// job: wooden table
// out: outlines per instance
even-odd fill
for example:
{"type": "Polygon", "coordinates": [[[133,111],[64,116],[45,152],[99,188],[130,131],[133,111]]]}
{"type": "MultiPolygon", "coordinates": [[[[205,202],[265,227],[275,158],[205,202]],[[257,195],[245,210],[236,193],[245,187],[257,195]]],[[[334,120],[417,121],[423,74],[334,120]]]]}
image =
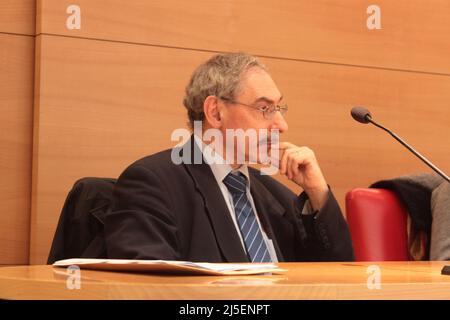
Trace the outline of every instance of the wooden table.
{"type": "Polygon", "coordinates": [[[281,299],[450,299],[450,276],[441,274],[441,269],[450,262],[355,262],[353,263],[279,263],[280,267],[287,269],[287,273],[275,275],[241,276],[177,276],[84,270],[80,271],[80,288],[69,289],[71,282],[67,280],[74,275],[66,269],[44,265],[9,267],[0,267],[0,299],[180,299],[236,299],[240,300],[281,299]],[[381,280],[378,284],[377,279],[381,280]]]}

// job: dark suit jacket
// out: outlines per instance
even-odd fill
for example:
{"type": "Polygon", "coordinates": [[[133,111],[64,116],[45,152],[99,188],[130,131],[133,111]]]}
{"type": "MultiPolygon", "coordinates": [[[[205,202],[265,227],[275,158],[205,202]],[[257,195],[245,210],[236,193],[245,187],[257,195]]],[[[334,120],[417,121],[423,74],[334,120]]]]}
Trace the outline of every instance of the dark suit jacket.
{"type": "MultiPolygon", "coordinates": [[[[208,164],[174,164],[171,159],[171,149],[140,159],[127,168],[119,178],[114,191],[112,211],[105,218],[105,235],[108,258],[141,259],[157,259],[214,262],[249,262],[248,258],[243,248],[220,189],[208,164]]],[[[259,218],[267,235],[273,242],[279,261],[346,261],[353,260],[353,252],[348,228],[337,203],[331,192],[325,205],[316,215],[309,216],[301,215],[302,208],[307,198],[305,194],[298,196],[271,177],[262,175],[255,169],[249,168],[251,192],[259,218]]],[[[192,138],[187,144],[194,150],[196,146],[192,138]]],[[[177,149],[181,156],[187,149],[177,149]]]]}

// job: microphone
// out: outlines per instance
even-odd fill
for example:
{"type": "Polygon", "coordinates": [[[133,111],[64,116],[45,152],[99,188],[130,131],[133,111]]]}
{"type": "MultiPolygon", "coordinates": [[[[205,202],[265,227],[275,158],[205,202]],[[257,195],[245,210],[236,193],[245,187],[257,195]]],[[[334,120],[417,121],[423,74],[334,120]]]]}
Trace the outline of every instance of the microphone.
{"type": "Polygon", "coordinates": [[[369,123],[371,119],[371,115],[369,111],[365,108],[363,107],[357,106],[353,108],[352,107],[351,114],[353,118],[354,119],[359,122],[365,124],[369,123]]]}
{"type": "Polygon", "coordinates": [[[426,164],[438,174],[442,177],[448,182],[450,183],[450,178],[442,171],[433,164],[427,159],[409,145],[398,136],[395,133],[374,121],[370,112],[370,111],[365,108],[360,106],[352,107],[351,114],[352,118],[359,122],[364,124],[371,123],[387,132],[392,136],[405,147],[426,164]]]}

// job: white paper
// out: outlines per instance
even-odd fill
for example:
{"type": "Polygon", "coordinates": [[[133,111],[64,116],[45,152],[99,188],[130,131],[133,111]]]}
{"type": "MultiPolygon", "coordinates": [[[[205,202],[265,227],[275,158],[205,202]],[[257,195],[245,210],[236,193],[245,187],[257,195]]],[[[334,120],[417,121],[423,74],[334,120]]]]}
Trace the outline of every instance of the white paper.
{"type": "Polygon", "coordinates": [[[65,267],[73,265],[77,265],[81,268],[105,270],[143,271],[166,272],[180,272],[214,274],[256,274],[272,272],[281,272],[286,270],[279,269],[277,265],[273,263],[198,263],[186,261],[158,260],[139,260],[117,259],[92,259],[75,258],[56,261],[52,266],[65,267]]]}

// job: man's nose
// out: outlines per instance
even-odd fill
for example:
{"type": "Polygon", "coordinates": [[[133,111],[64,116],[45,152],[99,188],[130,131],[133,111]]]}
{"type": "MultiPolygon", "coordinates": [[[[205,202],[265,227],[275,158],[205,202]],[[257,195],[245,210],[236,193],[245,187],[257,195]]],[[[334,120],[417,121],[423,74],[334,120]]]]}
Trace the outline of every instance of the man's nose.
{"type": "Polygon", "coordinates": [[[288,129],[288,125],[284,117],[280,112],[276,112],[272,121],[272,128],[270,129],[278,129],[280,133],[286,132],[288,129]]]}

